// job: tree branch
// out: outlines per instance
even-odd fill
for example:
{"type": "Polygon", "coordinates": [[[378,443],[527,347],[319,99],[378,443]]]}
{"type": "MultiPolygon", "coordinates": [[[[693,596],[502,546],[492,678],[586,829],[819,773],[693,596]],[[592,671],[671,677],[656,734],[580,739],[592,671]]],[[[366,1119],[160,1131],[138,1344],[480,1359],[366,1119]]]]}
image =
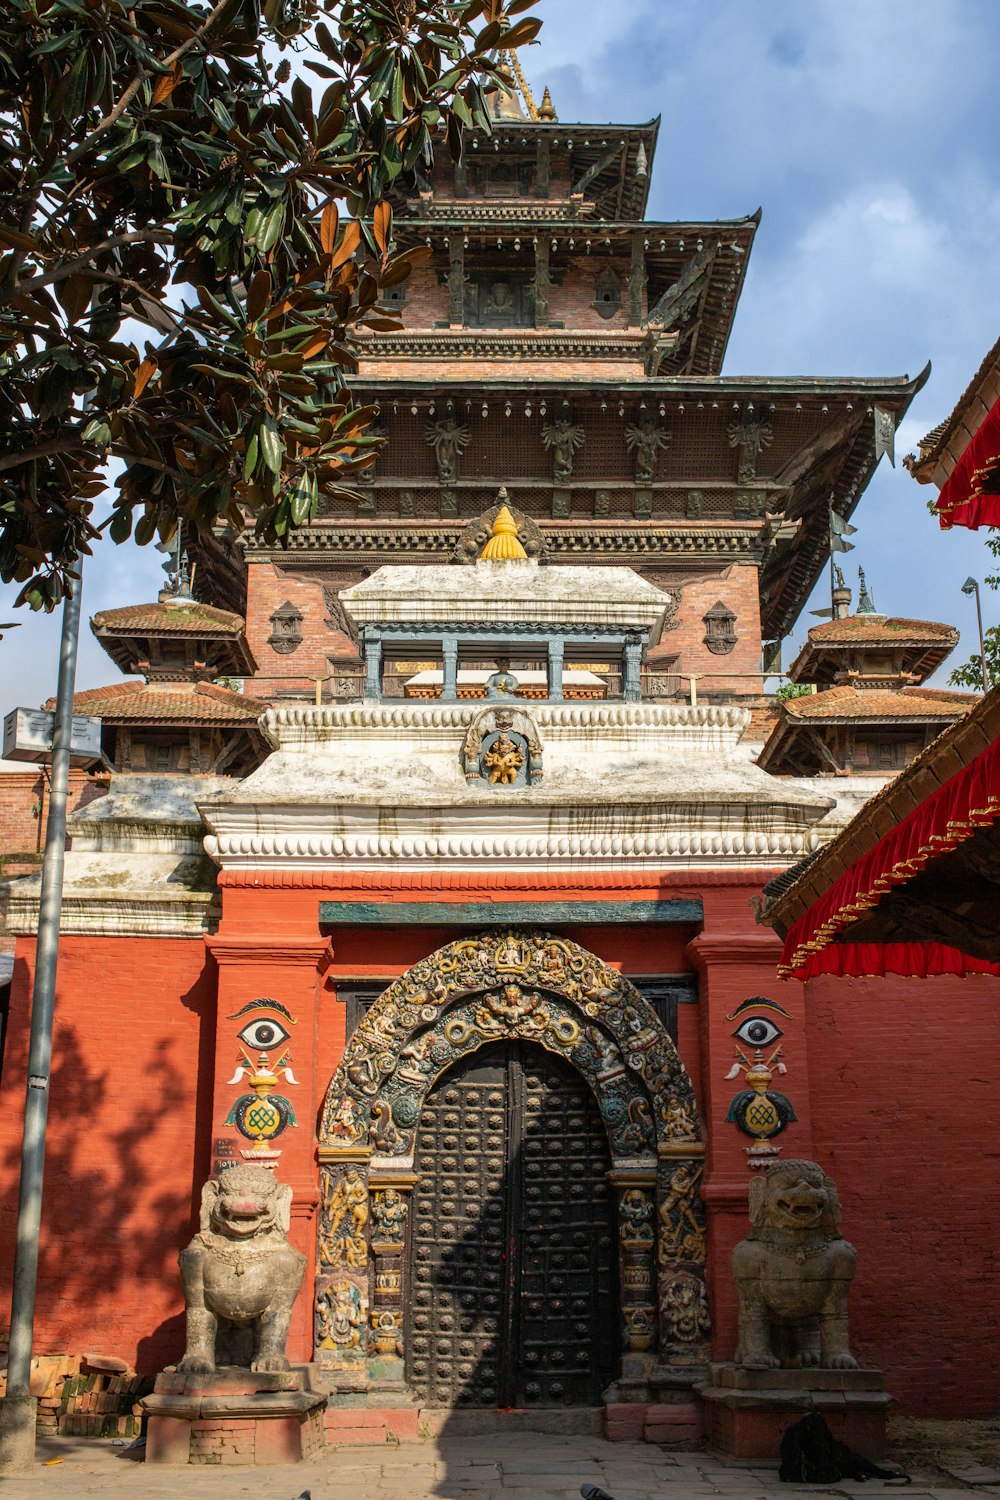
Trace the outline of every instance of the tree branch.
{"type": "Polygon", "coordinates": [[[98,243],[84,254],[51,271],[18,281],[15,287],[18,293],[27,292],[62,281],[88,266],[96,256],[132,243],[140,242],[155,243],[172,243],[172,232],[163,229],[135,231],[113,237],[98,243]]]}
{"type": "Polygon", "coordinates": [[[27,449],[0,455],[0,472],[14,468],[39,458],[47,457],[57,453],[64,454],[81,450],[86,446],[81,442],[72,442],[65,436],[55,439],[51,439],[27,449]]]}
{"type": "MultiPolygon", "coordinates": [[[[145,80],[154,75],[152,69],[144,68],[130,81],[119,100],[83,141],[63,158],[62,166],[73,166],[123,114],[145,80]]],[[[190,52],[208,33],[231,0],[218,0],[204,22],[192,34],[188,39],[162,60],[162,66],[168,70],[190,52]]]]}

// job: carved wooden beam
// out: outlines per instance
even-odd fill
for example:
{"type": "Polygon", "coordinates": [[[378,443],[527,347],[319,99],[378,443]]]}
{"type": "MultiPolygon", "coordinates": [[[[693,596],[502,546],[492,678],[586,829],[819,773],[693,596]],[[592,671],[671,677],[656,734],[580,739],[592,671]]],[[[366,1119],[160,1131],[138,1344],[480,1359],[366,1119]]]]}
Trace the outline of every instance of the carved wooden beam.
{"type": "Polygon", "coordinates": [[[624,150],[625,142],[620,140],[602,154],[598,159],[578,180],[572,187],[571,196],[580,195],[603,172],[609,167],[624,150]]]}
{"type": "Polygon", "coordinates": [[[647,316],[647,324],[667,325],[680,320],[697,302],[703,291],[703,280],[711,265],[717,252],[715,245],[701,249],[687,264],[678,279],[663,293],[647,316]]]}

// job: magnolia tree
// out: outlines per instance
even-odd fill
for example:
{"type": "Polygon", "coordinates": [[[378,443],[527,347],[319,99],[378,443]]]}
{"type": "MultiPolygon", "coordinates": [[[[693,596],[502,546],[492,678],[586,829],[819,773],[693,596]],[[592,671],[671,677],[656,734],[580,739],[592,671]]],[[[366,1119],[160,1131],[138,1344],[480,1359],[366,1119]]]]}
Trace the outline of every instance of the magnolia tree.
{"type": "Polygon", "coordinates": [[[542,23],[524,14],[533,0],[263,0],[216,0],[0,0],[0,574],[33,608],[53,608],[98,534],[93,508],[112,459],[121,468],[108,528],[114,541],[169,539],[181,520],[187,533],[251,526],[272,544],[315,516],[320,495],[349,495],[352,476],[374,461],[373,408],[355,406],[346,379],[355,367],[352,330],[397,328],[399,321],[379,304],[384,289],[405,279],[426,251],[396,252],[387,189],[444,145],[458,158],[464,129],[490,130],[485,93],[508,82],[498,51],[531,42],[542,23]]]}

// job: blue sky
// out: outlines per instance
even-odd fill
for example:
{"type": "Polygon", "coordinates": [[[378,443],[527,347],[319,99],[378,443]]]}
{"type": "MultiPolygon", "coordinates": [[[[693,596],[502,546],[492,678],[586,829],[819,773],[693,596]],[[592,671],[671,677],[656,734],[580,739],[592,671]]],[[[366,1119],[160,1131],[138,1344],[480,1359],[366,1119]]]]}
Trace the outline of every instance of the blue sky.
{"type": "MultiPolygon", "coordinates": [[[[1000,213],[995,82],[1000,70],[1000,28],[995,0],[537,0],[544,24],[539,43],[521,55],[536,95],[547,83],[562,120],[644,120],[663,115],[648,214],[662,219],[735,218],[762,206],[763,214],[726,364],[729,375],[912,375],[932,358],[933,374],[896,438],[900,456],[949,411],[1000,331],[1000,213]]],[[[880,610],[953,622],[963,633],[956,661],[974,648],[974,607],[959,591],[964,578],[989,571],[982,537],[961,531],[941,533],[924,509],[929,491],[883,460],[855,515],[857,550],[847,558],[849,582],[863,563],[880,610]]],[[[58,623],[20,613],[26,624],[0,640],[0,709],[41,702],[55,687],[58,623]]],[[[105,544],[86,571],[84,612],[154,598],[161,579],[159,553],[105,544]]],[[[85,630],[77,686],[90,687],[117,679],[118,671],[85,630]]],[[[1000,595],[984,594],[985,624],[1000,620],[1000,595]]],[[[9,620],[13,590],[0,589],[0,616],[9,620]]],[[[804,613],[790,647],[812,622],[804,613]]],[[[822,581],[810,608],[826,603],[822,581]]]]}

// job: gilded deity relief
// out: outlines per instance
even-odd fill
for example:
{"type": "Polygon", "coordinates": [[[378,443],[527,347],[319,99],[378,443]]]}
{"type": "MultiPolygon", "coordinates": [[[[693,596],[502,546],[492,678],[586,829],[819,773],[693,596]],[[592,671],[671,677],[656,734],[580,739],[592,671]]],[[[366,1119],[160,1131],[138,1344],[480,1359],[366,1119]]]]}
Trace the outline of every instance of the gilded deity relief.
{"type": "Polygon", "coordinates": [[[659,1208],[659,1245],[658,1258],[661,1265],[668,1265],[676,1261],[704,1261],[706,1252],[705,1233],[700,1192],[703,1169],[701,1165],[690,1162],[682,1162],[676,1166],[666,1180],[659,1208]]]}
{"type": "Polygon", "coordinates": [[[654,1237],[653,1222],[653,1205],[648,1194],[639,1189],[629,1189],[623,1195],[619,1206],[620,1220],[620,1232],[623,1243],[638,1245],[652,1245],[654,1237]]]}
{"type": "Polygon", "coordinates": [[[407,1206],[400,1192],[393,1188],[374,1190],[372,1202],[373,1236],[382,1244],[402,1244],[404,1225],[407,1212],[407,1206]]]}
{"type": "Polygon", "coordinates": [[[363,1342],[367,1319],[367,1302],[360,1287],[354,1281],[344,1279],[332,1282],[317,1297],[317,1344],[320,1349],[359,1350],[363,1342]]]}
{"type": "Polygon", "coordinates": [[[461,752],[464,773],[468,782],[497,786],[532,785],[541,782],[543,773],[542,743],[536,726],[530,714],[514,704],[497,704],[480,713],[468,728],[461,752]]]}

